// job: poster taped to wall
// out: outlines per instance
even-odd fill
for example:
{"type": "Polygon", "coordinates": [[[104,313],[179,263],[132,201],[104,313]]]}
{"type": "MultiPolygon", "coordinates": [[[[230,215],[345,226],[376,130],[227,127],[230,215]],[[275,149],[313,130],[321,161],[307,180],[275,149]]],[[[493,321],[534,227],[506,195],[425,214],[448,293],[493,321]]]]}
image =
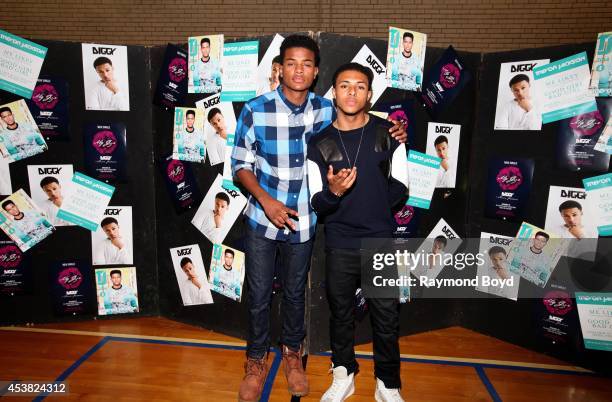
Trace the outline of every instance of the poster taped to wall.
{"type": "Polygon", "coordinates": [[[426,154],[434,155],[441,159],[440,166],[436,183],[436,188],[455,188],[457,170],[457,166],[459,155],[460,133],[461,129],[460,125],[429,122],[428,128],[426,154]]]}
{"type": "Polygon", "coordinates": [[[532,185],[532,181],[534,169],[534,162],[532,159],[510,158],[490,158],[488,165],[488,177],[487,181],[485,214],[488,218],[507,220],[515,222],[521,222],[526,216],[532,185]]]}
{"type": "Polygon", "coordinates": [[[589,87],[591,90],[594,96],[603,97],[612,97],[612,32],[605,32],[598,34],[594,55],[591,73],[591,79],[589,87]]]}
{"type": "Polygon", "coordinates": [[[421,91],[423,79],[423,69],[425,58],[427,35],[422,33],[416,32],[394,27],[389,27],[388,49],[387,53],[386,74],[388,86],[394,88],[413,91],[421,91]]]}
{"type": "Polygon", "coordinates": [[[32,98],[25,100],[44,138],[48,141],[65,141],[70,139],[69,130],[69,108],[68,95],[69,97],[68,85],[65,79],[60,77],[42,77],[37,80],[37,84],[33,91],[32,98]]]}
{"type": "Polygon", "coordinates": [[[509,268],[507,258],[513,239],[514,238],[492,233],[481,232],[481,238],[479,247],[479,251],[483,256],[485,264],[478,265],[477,271],[478,285],[474,288],[481,292],[517,301],[520,282],[520,277],[517,273],[512,273],[509,268]]]}
{"type": "Polygon", "coordinates": [[[166,50],[163,63],[162,63],[155,93],[153,103],[166,109],[171,110],[176,106],[182,104],[187,93],[188,74],[187,59],[187,52],[176,46],[168,44],[166,50]]]}
{"type": "Polygon", "coordinates": [[[188,42],[188,65],[189,71],[188,76],[189,80],[188,84],[188,93],[205,93],[210,94],[220,92],[222,80],[221,69],[224,35],[211,35],[209,36],[203,36],[189,37],[188,42]]]}
{"type": "Polygon", "coordinates": [[[122,46],[99,44],[90,44],[82,43],[83,74],[86,110],[123,111],[130,111],[130,102],[127,46],[122,46]]]}
{"type": "Polygon", "coordinates": [[[200,108],[189,108],[177,107],[174,111],[173,153],[172,155],[173,159],[181,160],[189,162],[193,162],[204,163],[206,152],[205,139],[203,131],[204,111],[200,108]]]}
{"type": "Polygon", "coordinates": [[[95,275],[98,310],[98,315],[111,315],[118,314],[135,313],[139,312],[138,292],[135,267],[121,267],[117,268],[113,268],[95,269],[95,275]]]}
{"type": "Polygon", "coordinates": [[[204,109],[203,118],[206,152],[207,152],[210,165],[213,166],[224,162],[225,158],[225,151],[228,134],[234,134],[237,122],[232,102],[222,102],[220,94],[215,94],[200,101],[196,102],[196,107],[204,109]]]}
{"type": "Polygon", "coordinates": [[[167,189],[176,211],[180,213],[187,211],[200,203],[202,198],[199,188],[189,164],[175,159],[170,155],[163,160],[160,164],[160,169],[165,180],[167,189]]]}
{"type": "Polygon", "coordinates": [[[257,96],[276,90],[280,84],[280,70],[282,65],[282,61],[280,58],[280,47],[284,38],[284,37],[276,33],[273,38],[257,68],[257,96]]]}
{"type": "Polygon", "coordinates": [[[31,198],[37,206],[39,206],[49,221],[56,227],[63,226],[70,226],[74,224],[63,220],[56,216],[63,203],[66,195],[70,190],[73,174],[73,165],[28,165],[27,167],[31,198]]]}
{"type": "Polygon", "coordinates": [[[612,315],[612,293],[598,293],[576,292],[575,294],[581,329],[584,341],[584,345],[586,349],[612,351],[612,322],[610,318],[612,315]]]}
{"type": "Polygon", "coordinates": [[[212,290],[231,299],[239,302],[241,301],[245,272],[244,268],[245,256],[243,252],[225,245],[218,244],[214,244],[212,252],[209,280],[212,290]]]}
{"type": "Polygon", "coordinates": [[[224,43],[223,47],[222,68],[222,83],[221,100],[225,102],[245,102],[256,96],[257,88],[257,69],[259,45],[259,41],[250,41],[246,42],[242,42],[224,43]]]}
{"type": "Polygon", "coordinates": [[[208,304],[214,303],[200,250],[198,243],[186,246],[171,248],[170,252],[175,273],[182,300],[184,306],[208,304]]]}
{"type": "Polygon", "coordinates": [[[25,294],[29,292],[31,288],[31,268],[29,259],[27,255],[22,253],[21,251],[13,241],[2,239],[0,242],[0,296],[13,296],[25,294]]]}
{"type": "Polygon", "coordinates": [[[412,271],[412,275],[421,283],[428,287],[430,281],[437,278],[445,266],[452,265],[453,259],[453,254],[461,244],[461,239],[458,235],[446,221],[442,217],[417,249],[417,253],[420,253],[424,257],[424,261],[416,266],[412,271]],[[426,281],[421,279],[426,277],[426,281]]]}
{"type": "Polygon", "coordinates": [[[407,205],[409,205],[425,209],[429,209],[431,201],[438,177],[438,171],[440,167],[441,159],[436,156],[429,155],[412,150],[408,150],[408,170],[409,186],[410,190],[407,205]]]}
{"type": "Polygon", "coordinates": [[[90,123],[85,126],[84,133],[85,166],[88,174],[95,179],[109,183],[116,183],[125,181],[126,173],[126,158],[127,154],[126,133],[126,126],[122,123],[90,123]]]}
{"type": "Polygon", "coordinates": [[[93,265],[129,265],[133,264],[133,236],[132,207],[128,206],[108,206],[105,211],[103,217],[97,230],[91,233],[92,251],[92,259],[93,265]]]}
{"type": "Polygon", "coordinates": [[[24,100],[19,100],[6,104],[0,105],[0,118],[1,122],[0,133],[0,153],[3,158],[7,158],[10,162],[24,159],[46,151],[48,147],[37,125],[24,100]]]}
{"type": "Polygon", "coordinates": [[[600,236],[612,236],[612,172],[607,174],[583,179],[583,184],[586,191],[589,208],[593,210],[596,217],[597,229],[600,236]]]}
{"type": "Polygon", "coordinates": [[[0,89],[16,94],[27,99],[31,97],[44,60],[47,52],[47,48],[0,29],[0,78],[0,89]]]}
{"type": "Polygon", "coordinates": [[[53,308],[56,315],[75,315],[91,313],[95,312],[95,305],[94,284],[91,266],[85,261],[74,260],[72,261],[60,261],[52,263],[49,268],[51,296],[53,308]]]}

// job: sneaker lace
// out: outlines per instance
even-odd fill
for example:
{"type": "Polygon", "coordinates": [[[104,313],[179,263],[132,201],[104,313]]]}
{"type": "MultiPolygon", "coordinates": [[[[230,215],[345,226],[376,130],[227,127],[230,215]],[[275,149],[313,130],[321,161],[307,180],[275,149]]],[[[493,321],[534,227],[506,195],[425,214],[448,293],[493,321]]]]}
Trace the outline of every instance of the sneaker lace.
{"type": "Polygon", "coordinates": [[[387,401],[400,402],[404,402],[404,400],[401,396],[399,389],[386,389],[384,390],[385,396],[387,401]]]}
{"type": "Polygon", "coordinates": [[[264,369],[265,362],[263,359],[259,360],[253,359],[248,359],[246,363],[246,370],[245,377],[252,376],[259,376],[264,372],[265,368],[264,369]]]}
{"type": "Polygon", "coordinates": [[[335,378],[334,377],[332,383],[328,391],[331,396],[335,396],[340,390],[342,386],[342,380],[335,378]]]}

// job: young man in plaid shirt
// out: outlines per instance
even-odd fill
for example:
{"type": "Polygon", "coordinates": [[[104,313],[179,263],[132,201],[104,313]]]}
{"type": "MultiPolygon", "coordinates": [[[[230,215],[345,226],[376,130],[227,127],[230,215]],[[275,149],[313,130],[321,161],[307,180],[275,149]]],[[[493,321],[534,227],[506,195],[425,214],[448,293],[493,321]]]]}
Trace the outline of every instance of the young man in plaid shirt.
{"type": "MultiPolygon", "coordinates": [[[[259,401],[268,371],[266,359],[269,347],[270,308],[276,253],[280,253],[283,272],[282,330],[281,339],[284,371],[287,378],[289,391],[294,396],[306,396],[310,388],[301,363],[302,343],[305,336],[304,316],[305,310],[305,286],[309,268],[316,222],[316,216],[309,203],[307,172],[305,161],[308,141],[331,123],[336,116],[332,102],[309,91],[318,72],[319,48],[312,38],[292,34],[283,41],[280,52],[282,62],[281,85],[275,90],[253,99],[245,104],[238,121],[232,158],[232,172],[250,194],[246,214],[246,276],[248,287],[249,332],[247,342],[247,360],[245,364],[245,376],[239,389],[239,402],[259,401]]],[[[407,136],[404,127],[397,123],[389,132],[404,143],[407,136]]]]}

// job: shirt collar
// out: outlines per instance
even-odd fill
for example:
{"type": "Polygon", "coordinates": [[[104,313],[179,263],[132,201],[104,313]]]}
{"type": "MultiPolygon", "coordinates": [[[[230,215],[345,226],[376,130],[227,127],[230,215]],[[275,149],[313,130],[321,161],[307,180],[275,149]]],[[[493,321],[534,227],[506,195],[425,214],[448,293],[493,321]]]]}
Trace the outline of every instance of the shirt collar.
{"type": "Polygon", "coordinates": [[[282,90],[282,84],[277,87],[276,92],[280,99],[290,111],[291,113],[296,114],[302,113],[305,109],[309,102],[313,97],[313,93],[309,91],[306,99],[302,105],[296,105],[289,101],[286,97],[282,90]]]}

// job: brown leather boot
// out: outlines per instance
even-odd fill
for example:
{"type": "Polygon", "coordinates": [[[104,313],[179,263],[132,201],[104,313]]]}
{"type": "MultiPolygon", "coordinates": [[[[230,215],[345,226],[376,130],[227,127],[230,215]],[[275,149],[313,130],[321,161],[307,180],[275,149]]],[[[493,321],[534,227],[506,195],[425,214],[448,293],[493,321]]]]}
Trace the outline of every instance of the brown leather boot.
{"type": "Polygon", "coordinates": [[[268,371],[268,366],[265,358],[257,359],[248,358],[245,364],[245,375],[240,385],[238,398],[239,402],[255,402],[259,401],[261,394],[263,390],[268,371]]]}
{"type": "Polygon", "coordinates": [[[291,395],[296,396],[306,396],[309,392],[309,385],[302,363],[302,354],[303,350],[301,346],[299,351],[293,351],[283,344],[282,349],[282,357],[284,373],[287,379],[288,389],[291,395]]]}

